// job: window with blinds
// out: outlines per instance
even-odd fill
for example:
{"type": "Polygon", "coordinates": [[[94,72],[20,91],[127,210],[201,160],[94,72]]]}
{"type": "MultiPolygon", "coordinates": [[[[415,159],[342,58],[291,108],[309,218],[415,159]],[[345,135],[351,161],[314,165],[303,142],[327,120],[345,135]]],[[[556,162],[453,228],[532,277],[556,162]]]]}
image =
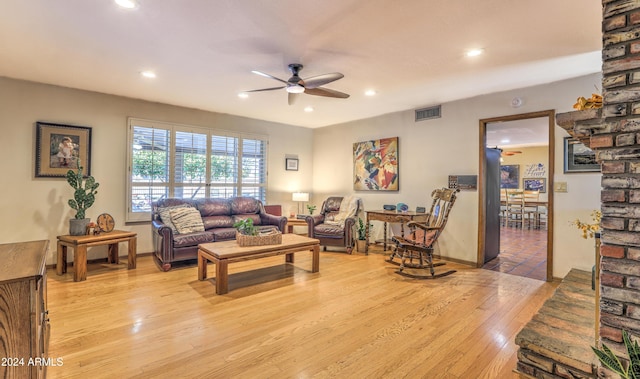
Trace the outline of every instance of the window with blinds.
{"type": "Polygon", "coordinates": [[[223,131],[130,118],[129,123],[129,169],[127,209],[127,221],[150,221],[151,203],[164,197],[195,198],[226,198],[234,196],[250,196],[266,202],[267,173],[266,164],[268,143],[266,137],[240,134],[223,131]]]}

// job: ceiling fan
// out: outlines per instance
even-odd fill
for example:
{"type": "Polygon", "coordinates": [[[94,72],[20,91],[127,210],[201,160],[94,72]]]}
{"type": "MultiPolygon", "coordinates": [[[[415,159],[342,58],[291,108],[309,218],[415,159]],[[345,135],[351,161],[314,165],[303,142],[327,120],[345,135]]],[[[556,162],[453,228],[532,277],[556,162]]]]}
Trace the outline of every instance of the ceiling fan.
{"type": "Polygon", "coordinates": [[[517,154],[521,154],[523,152],[519,151],[502,151],[501,154],[501,156],[512,156],[517,154]]]}
{"type": "Polygon", "coordinates": [[[260,71],[253,70],[252,73],[276,80],[285,84],[284,86],[267,88],[245,91],[246,92],[256,92],[276,90],[285,88],[288,93],[288,104],[291,105],[295,102],[299,94],[304,93],[311,95],[338,98],[347,98],[351,95],[342,92],[322,87],[321,86],[343,78],[343,74],[337,72],[319,75],[304,79],[299,77],[299,72],[304,68],[302,64],[293,63],[288,65],[289,70],[291,71],[292,75],[287,81],[260,71]]]}

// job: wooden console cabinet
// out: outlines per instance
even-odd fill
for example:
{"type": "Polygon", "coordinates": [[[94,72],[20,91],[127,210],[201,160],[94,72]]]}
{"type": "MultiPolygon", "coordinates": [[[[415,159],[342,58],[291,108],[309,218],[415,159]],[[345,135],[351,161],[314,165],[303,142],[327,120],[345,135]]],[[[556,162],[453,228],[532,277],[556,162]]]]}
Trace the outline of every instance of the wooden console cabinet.
{"type": "Polygon", "coordinates": [[[49,243],[48,240],[17,243],[0,244],[0,319],[0,378],[44,378],[46,365],[42,363],[46,356],[48,346],[49,326],[47,311],[46,284],[46,268],[45,264],[49,243]]]}

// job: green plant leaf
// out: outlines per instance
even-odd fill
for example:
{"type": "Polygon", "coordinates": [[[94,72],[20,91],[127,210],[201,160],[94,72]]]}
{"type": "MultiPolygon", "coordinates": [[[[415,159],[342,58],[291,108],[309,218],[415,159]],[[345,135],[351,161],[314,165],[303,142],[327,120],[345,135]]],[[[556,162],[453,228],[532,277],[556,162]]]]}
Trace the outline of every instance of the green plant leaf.
{"type": "Polygon", "coordinates": [[[595,347],[591,347],[594,352],[602,364],[606,367],[615,372],[621,376],[621,378],[628,379],[629,377],[624,367],[620,361],[610,349],[604,343],[602,346],[602,350],[596,349],[595,347]]]}
{"type": "Polygon", "coordinates": [[[629,362],[628,374],[630,378],[640,379],[640,348],[637,342],[631,340],[630,336],[627,332],[623,330],[623,339],[628,355],[630,364],[629,362]]]}

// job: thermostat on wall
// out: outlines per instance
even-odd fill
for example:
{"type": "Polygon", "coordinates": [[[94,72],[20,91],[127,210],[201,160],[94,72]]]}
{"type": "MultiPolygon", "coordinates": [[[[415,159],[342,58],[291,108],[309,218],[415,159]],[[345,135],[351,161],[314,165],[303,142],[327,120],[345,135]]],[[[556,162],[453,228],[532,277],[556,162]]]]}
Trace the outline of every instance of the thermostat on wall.
{"type": "Polygon", "coordinates": [[[450,188],[457,188],[461,190],[477,190],[477,175],[449,175],[448,186],[450,188]]]}

